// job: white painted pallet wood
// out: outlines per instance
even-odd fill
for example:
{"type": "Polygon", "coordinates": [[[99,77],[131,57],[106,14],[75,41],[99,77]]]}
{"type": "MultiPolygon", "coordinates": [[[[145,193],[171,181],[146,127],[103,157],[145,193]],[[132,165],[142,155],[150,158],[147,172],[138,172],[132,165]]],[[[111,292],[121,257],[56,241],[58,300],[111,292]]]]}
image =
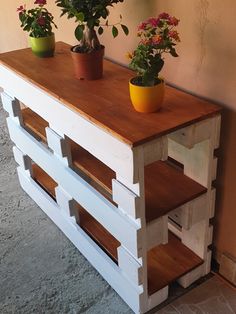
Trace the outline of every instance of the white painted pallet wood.
{"type": "Polygon", "coordinates": [[[71,169],[65,166],[60,159],[55,158],[55,155],[52,153],[30,135],[28,134],[26,130],[19,126],[9,117],[7,120],[10,136],[13,142],[17,143],[19,149],[27,155],[53,178],[64,190],[69,191],[72,197],[80,204],[116,238],[121,242],[131,251],[133,255],[139,257],[139,241],[140,225],[133,220],[130,219],[119,210],[111,203],[71,169]]]}
{"type": "Polygon", "coordinates": [[[52,200],[50,196],[31,178],[27,175],[25,175],[25,171],[19,167],[18,170],[18,174],[21,186],[34,200],[49,217],[63,232],[105,279],[125,301],[135,313],[143,313],[142,309],[140,308],[141,300],[143,297],[143,292],[142,287],[135,285],[123,275],[120,269],[91,239],[84,231],[67,216],[60,214],[60,209],[56,202],[52,200]]]}
{"type": "Polygon", "coordinates": [[[179,144],[186,147],[187,148],[193,148],[195,144],[202,142],[212,137],[213,135],[214,139],[213,141],[214,143],[214,148],[217,148],[219,145],[220,129],[221,117],[219,116],[215,116],[217,117],[210,118],[206,120],[193,124],[189,126],[176,131],[168,135],[168,138],[171,139],[179,144]]]}
{"type": "Polygon", "coordinates": [[[0,84],[7,91],[2,94],[4,107],[9,114],[7,121],[10,135],[17,147],[13,148],[15,159],[19,165],[18,172],[21,185],[24,189],[48,215],[134,311],[136,313],[145,313],[168,298],[168,285],[150,296],[148,294],[147,251],[160,244],[168,243],[168,229],[178,236],[184,244],[204,260],[203,264],[183,276],[178,280],[181,285],[186,287],[210,271],[211,253],[208,248],[212,241],[213,229],[208,220],[214,216],[215,191],[212,187],[212,180],[216,179],[217,160],[214,156],[214,149],[219,146],[220,116],[213,117],[174,132],[134,148],[123,142],[64,105],[60,100],[53,97],[35,85],[19,76],[0,64],[0,84]],[[173,221],[168,220],[168,214],[147,224],[145,216],[144,166],[158,160],[166,160],[168,156],[183,164],[185,174],[207,188],[207,193],[172,211],[169,216],[173,221]],[[119,207],[115,206],[95,189],[88,184],[84,178],[71,169],[71,154],[68,142],[68,137],[84,148],[116,172],[116,177],[112,183],[112,197],[119,207]],[[79,221],[77,202],[83,207],[122,244],[118,249],[118,266],[111,260],[78,225],[79,221]],[[26,104],[35,112],[48,122],[50,126],[46,128],[48,148],[37,140],[24,129],[20,107],[20,101],[26,104]],[[32,178],[32,161],[42,168],[58,185],[55,190],[57,204],[32,178]]]}
{"type": "MultiPolygon", "coordinates": [[[[0,84],[9,96],[14,98],[16,94],[19,101],[29,105],[31,109],[48,122],[51,127],[59,134],[65,134],[116,172],[133,183],[137,183],[138,173],[138,169],[135,169],[136,150],[131,148],[130,146],[116,138],[109,133],[104,131],[96,125],[82,117],[79,113],[74,111],[67,107],[57,99],[48,94],[43,90],[20,77],[12,71],[0,64],[0,84]],[[47,104],[46,106],[41,104],[47,104]]],[[[160,138],[147,145],[147,152],[153,149],[154,155],[158,154],[158,159],[165,158],[167,147],[167,141],[160,138]]],[[[149,154],[144,155],[149,159],[149,154]]]]}

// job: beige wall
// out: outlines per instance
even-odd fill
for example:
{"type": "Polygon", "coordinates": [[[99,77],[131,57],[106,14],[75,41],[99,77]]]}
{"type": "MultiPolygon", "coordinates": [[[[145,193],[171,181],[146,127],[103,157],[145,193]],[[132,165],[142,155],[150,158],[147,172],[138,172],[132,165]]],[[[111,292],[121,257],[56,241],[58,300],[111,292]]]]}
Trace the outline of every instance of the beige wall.
{"type": "MultiPolygon", "coordinates": [[[[215,235],[215,244],[219,251],[227,251],[236,257],[236,144],[236,47],[235,42],[236,24],[235,20],[236,6],[235,0],[126,0],[124,4],[119,4],[115,10],[111,10],[111,20],[115,22],[119,19],[119,12],[123,14],[123,21],[129,26],[130,36],[125,38],[124,34],[113,40],[108,29],[100,40],[105,44],[107,56],[121,63],[128,63],[124,56],[126,51],[132,50],[136,43],[135,30],[138,23],[149,16],[154,16],[163,11],[173,14],[181,20],[179,31],[182,40],[177,49],[180,55],[179,59],[166,57],[166,62],[163,74],[169,82],[181,88],[196,94],[206,97],[223,104],[226,109],[223,116],[221,148],[219,156],[218,194],[217,201],[215,235]]],[[[27,47],[27,35],[20,29],[15,8],[23,2],[16,0],[1,0],[0,21],[1,25],[0,38],[0,52],[27,47]]],[[[56,33],[57,40],[62,40],[71,44],[75,43],[73,32],[75,23],[64,18],[59,19],[60,12],[55,6],[53,0],[48,0],[50,3],[49,7],[55,16],[59,29],[56,33]]],[[[24,2],[29,3],[34,1],[27,0],[24,2]]]]}

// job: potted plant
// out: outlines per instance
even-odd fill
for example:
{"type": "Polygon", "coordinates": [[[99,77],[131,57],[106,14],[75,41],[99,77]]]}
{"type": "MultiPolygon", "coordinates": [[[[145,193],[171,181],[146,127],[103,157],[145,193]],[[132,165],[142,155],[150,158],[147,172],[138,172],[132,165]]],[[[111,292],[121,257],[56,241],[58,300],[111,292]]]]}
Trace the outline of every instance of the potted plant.
{"type": "Polygon", "coordinates": [[[135,109],[140,112],[154,112],[160,109],[164,98],[164,80],[159,75],[159,73],[162,69],[164,64],[163,53],[170,53],[174,58],[178,56],[175,49],[175,44],[181,40],[175,28],[179,23],[178,19],[166,13],[162,13],[156,18],[150,18],[141,23],[138,27],[138,32],[137,34],[140,39],[137,47],[134,52],[128,54],[130,61],[129,67],[137,72],[137,76],[131,79],[129,83],[130,95],[131,101],[135,109]]]}
{"type": "Polygon", "coordinates": [[[62,12],[61,16],[67,14],[68,19],[75,18],[77,23],[75,31],[75,36],[78,41],[77,45],[71,48],[71,52],[75,68],[75,74],[78,79],[87,79],[91,80],[100,79],[103,74],[103,66],[104,46],[100,44],[96,30],[100,36],[103,32],[105,27],[111,26],[113,37],[117,36],[119,32],[118,26],[120,26],[123,31],[127,36],[128,32],[128,28],[120,22],[122,18],[120,15],[120,21],[114,25],[109,25],[107,18],[109,14],[108,8],[125,0],[56,0],[56,4],[61,8],[62,12]],[[104,24],[100,23],[103,18],[104,24]]]}
{"type": "Polygon", "coordinates": [[[45,6],[48,2],[45,0],[35,0],[34,4],[37,6],[33,8],[28,10],[27,11],[25,6],[21,5],[17,10],[21,24],[22,30],[29,32],[29,37],[30,43],[33,53],[39,57],[51,57],[54,55],[55,45],[55,36],[52,30],[52,25],[57,28],[56,24],[54,23],[54,19],[51,13],[47,10],[45,6]]]}

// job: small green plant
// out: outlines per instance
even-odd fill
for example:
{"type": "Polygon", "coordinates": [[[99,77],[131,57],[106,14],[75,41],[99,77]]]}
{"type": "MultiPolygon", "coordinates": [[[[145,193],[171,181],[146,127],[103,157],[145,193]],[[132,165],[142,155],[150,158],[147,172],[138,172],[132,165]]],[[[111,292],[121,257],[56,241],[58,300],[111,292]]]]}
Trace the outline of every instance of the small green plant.
{"type": "Polygon", "coordinates": [[[17,10],[21,24],[21,26],[23,30],[29,32],[29,35],[36,38],[45,37],[49,36],[53,34],[52,30],[52,26],[53,24],[56,29],[57,27],[55,23],[54,24],[54,19],[51,13],[47,10],[45,6],[48,2],[45,0],[35,0],[34,4],[38,6],[35,6],[37,7],[27,10],[25,5],[21,5],[17,10]]]}
{"type": "Polygon", "coordinates": [[[88,53],[94,50],[100,49],[101,45],[97,36],[96,29],[100,36],[104,31],[104,27],[111,27],[113,37],[117,36],[119,32],[118,26],[120,26],[124,33],[128,36],[128,27],[121,23],[122,17],[121,15],[118,23],[110,25],[107,19],[109,15],[109,11],[108,8],[114,5],[125,0],[55,0],[57,6],[61,8],[62,12],[61,16],[67,14],[68,19],[75,18],[77,25],[75,32],[75,36],[79,43],[74,49],[78,52],[88,53]],[[104,24],[100,23],[103,18],[104,20],[104,24]]]}
{"type": "Polygon", "coordinates": [[[132,83],[142,86],[151,86],[155,85],[161,81],[161,80],[158,76],[164,65],[164,60],[162,55],[165,53],[170,53],[174,57],[178,57],[175,48],[176,43],[180,41],[179,36],[175,28],[178,25],[179,21],[178,19],[166,13],[162,13],[156,18],[150,18],[143,22],[138,26],[138,31],[137,35],[140,39],[139,43],[137,47],[132,53],[128,53],[128,58],[130,59],[130,63],[129,67],[135,71],[138,76],[132,80],[132,83]]]}

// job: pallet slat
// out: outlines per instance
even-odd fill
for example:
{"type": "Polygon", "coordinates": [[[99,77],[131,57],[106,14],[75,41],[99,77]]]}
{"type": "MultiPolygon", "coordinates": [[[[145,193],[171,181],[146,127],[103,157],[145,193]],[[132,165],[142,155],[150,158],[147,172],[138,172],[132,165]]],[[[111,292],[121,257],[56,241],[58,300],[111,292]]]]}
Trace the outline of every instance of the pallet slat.
{"type": "Polygon", "coordinates": [[[102,248],[113,260],[113,261],[117,263],[118,261],[118,256],[117,249],[120,245],[120,242],[113,237],[101,224],[97,221],[82,207],[78,204],[79,216],[79,224],[84,231],[102,248]]]}
{"type": "MultiPolygon", "coordinates": [[[[117,249],[120,245],[120,242],[115,239],[102,225],[98,222],[82,207],[78,204],[77,206],[79,214],[79,224],[86,232],[113,260],[117,263],[118,258],[117,249]]],[[[38,165],[34,164],[32,168],[33,168],[33,177],[38,184],[54,199],[56,198],[55,190],[57,183],[44,171],[38,165]]]]}
{"type": "Polygon", "coordinates": [[[53,199],[56,199],[55,189],[57,185],[57,183],[42,169],[36,164],[33,164],[32,167],[32,175],[34,179],[53,199]]]}
{"type": "Polygon", "coordinates": [[[22,110],[23,122],[26,128],[27,129],[28,129],[39,137],[40,137],[41,140],[46,143],[47,141],[45,128],[49,126],[47,121],[46,121],[34,112],[29,108],[25,108],[23,109],[22,110]]]}
{"type": "MultiPolygon", "coordinates": [[[[194,269],[203,263],[203,260],[184,245],[183,245],[179,239],[170,232],[169,233],[169,239],[167,244],[157,246],[147,252],[148,283],[148,289],[149,295],[153,294],[179,278],[190,271],[194,269]]],[[[115,239],[111,234],[84,209],[78,204],[78,208],[80,217],[80,225],[91,238],[118,264],[117,248],[120,246],[120,242],[115,239]]],[[[55,197],[55,188],[57,185],[55,181],[49,176],[38,166],[34,164],[33,167],[34,179],[53,197],[55,197]]]]}
{"type": "MultiPolygon", "coordinates": [[[[168,162],[157,161],[145,167],[145,187],[146,209],[146,220],[149,222],[167,214],[172,210],[194,199],[203,194],[207,191],[206,188],[196,182],[183,174],[180,170],[173,166],[168,162]]],[[[112,179],[115,178],[115,172],[108,167],[84,149],[75,143],[71,141],[71,147],[73,164],[95,183],[103,188],[107,193],[112,194],[112,179]]],[[[44,120],[27,108],[23,110],[23,118],[28,128],[29,128],[38,135],[45,141],[45,128],[47,125],[46,121],[44,120]]]]}
{"type": "Polygon", "coordinates": [[[148,272],[148,288],[149,296],[173,282],[185,274],[194,269],[203,263],[203,260],[194,253],[188,248],[184,245],[181,242],[176,236],[169,232],[169,237],[168,244],[158,246],[152,249],[147,253],[148,272]]]}

